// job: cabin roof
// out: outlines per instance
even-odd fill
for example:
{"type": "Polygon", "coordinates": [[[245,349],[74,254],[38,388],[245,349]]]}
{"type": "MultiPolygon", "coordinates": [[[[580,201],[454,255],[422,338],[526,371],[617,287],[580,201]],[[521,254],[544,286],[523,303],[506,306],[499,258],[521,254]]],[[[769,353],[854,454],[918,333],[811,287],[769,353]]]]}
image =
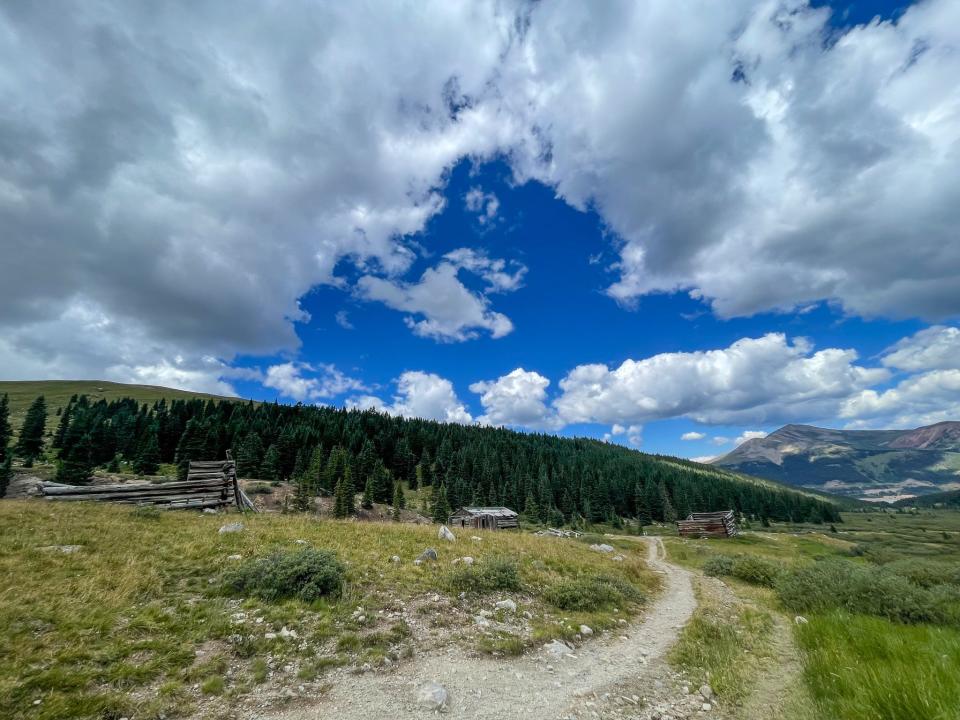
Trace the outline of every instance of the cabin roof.
{"type": "Polygon", "coordinates": [[[506,507],[462,507],[453,513],[455,515],[459,513],[464,512],[472,516],[487,515],[498,517],[517,517],[518,513],[506,507]]]}

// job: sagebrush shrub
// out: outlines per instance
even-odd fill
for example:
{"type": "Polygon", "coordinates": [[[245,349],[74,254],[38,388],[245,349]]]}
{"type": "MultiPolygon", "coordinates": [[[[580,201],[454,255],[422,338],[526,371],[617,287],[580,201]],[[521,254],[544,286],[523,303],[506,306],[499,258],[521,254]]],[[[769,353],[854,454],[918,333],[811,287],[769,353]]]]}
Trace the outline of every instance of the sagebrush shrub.
{"type": "Polygon", "coordinates": [[[575,578],[561,580],[548,588],[544,594],[546,601],[560,609],[572,611],[592,610],[606,608],[629,601],[639,603],[644,597],[640,590],[624,579],[604,574],[594,574],[592,575],[582,575],[575,578]]]}
{"type": "Polygon", "coordinates": [[[334,552],[306,548],[295,551],[278,551],[266,556],[249,560],[226,572],[224,576],[224,586],[229,591],[270,601],[288,598],[297,598],[308,602],[327,597],[338,597],[343,589],[345,569],[334,552]]]}
{"type": "Polygon", "coordinates": [[[757,557],[746,555],[735,556],[715,555],[707,560],[704,565],[704,573],[711,576],[725,576],[734,577],[749,583],[768,587],[772,587],[781,571],[780,567],[770,561],[757,557]]]}
{"type": "Polygon", "coordinates": [[[724,555],[714,555],[707,559],[703,567],[704,573],[709,576],[718,577],[727,576],[731,575],[733,567],[734,561],[732,557],[724,555]]]}
{"type": "Polygon", "coordinates": [[[516,562],[506,558],[493,558],[473,565],[462,565],[448,574],[447,583],[450,589],[455,592],[467,592],[480,594],[501,591],[518,591],[522,588],[516,562]]]}

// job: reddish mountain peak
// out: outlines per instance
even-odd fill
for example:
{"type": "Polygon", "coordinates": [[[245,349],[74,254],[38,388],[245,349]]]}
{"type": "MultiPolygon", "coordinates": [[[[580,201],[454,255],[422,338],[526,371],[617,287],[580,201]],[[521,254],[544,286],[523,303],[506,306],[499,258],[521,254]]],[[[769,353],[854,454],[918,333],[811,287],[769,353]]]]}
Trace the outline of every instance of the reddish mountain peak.
{"type": "Polygon", "coordinates": [[[960,422],[950,421],[943,422],[909,431],[889,442],[888,447],[902,449],[926,449],[944,442],[960,442],[960,422]]]}

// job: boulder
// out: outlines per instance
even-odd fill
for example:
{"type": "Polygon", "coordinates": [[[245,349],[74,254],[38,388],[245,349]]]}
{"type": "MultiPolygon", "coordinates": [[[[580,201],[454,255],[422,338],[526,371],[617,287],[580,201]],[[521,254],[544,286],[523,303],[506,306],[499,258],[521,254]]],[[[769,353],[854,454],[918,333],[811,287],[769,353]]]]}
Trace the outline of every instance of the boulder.
{"type": "Polygon", "coordinates": [[[243,531],[245,527],[243,523],[238,522],[234,523],[231,523],[221,526],[219,530],[219,534],[223,534],[234,533],[243,531]]]}
{"type": "Polygon", "coordinates": [[[419,706],[430,710],[439,712],[446,708],[448,703],[448,695],[447,691],[443,686],[436,682],[428,682],[418,687],[416,694],[416,701],[419,706]]]}
{"type": "Polygon", "coordinates": [[[454,542],[456,539],[453,533],[444,525],[442,525],[439,530],[438,535],[439,539],[445,540],[449,542],[454,542]]]}
{"type": "Polygon", "coordinates": [[[700,687],[699,690],[700,695],[706,700],[710,700],[713,696],[713,691],[711,686],[705,684],[700,687]]]}
{"type": "Polygon", "coordinates": [[[603,553],[609,553],[614,551],[613,547],[607,544],[593,544],[589,546],[592,550],[603,553]]]}
{"type": "Polygon", "coordinates": [[[544,646],[544,650],[550,655],[556,658],[561,658],[572,652],[572,648],[561,641],[557,640],[553,640],[553,641],[544,646]]]}
{"type": "Polygon", "coordinates": [[[593,635],[593,630],[589,626],[585,625],[580,625],[579,630],[580,634],[584,637],[588,637],[593,635]]]}
{"type": "Polygon", "coordinates": [[[499,601],[495,604],[495,608],[499,610],[505,610],[509,612],[515,612],[517,608],[516,603],[511,599],[507,599],[499,601]]]}
{"type": "Polygon", "coordinates": [[[438,557],[437,551],[432,548],[427,548],[415,559],[415,564],[419,565],[425,562],[432,561],[436,561],[438,557]]]}
{"type": "Polygon", "coordinates": [[[391,562],[396,564],[401,562],[401,558],[397,555],[393,555],[390,559],[391,562]]]}

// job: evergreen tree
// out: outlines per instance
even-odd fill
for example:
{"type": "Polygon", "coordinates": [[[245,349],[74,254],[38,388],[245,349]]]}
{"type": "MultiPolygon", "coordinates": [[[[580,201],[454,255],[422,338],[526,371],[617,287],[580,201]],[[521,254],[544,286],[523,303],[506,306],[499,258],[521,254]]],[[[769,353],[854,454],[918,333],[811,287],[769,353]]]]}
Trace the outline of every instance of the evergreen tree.
{"type": "Polygon", "coordinates": [[[12,479],[12,455],[8,453],[0,464],[0,498],[5,497],[10,483],[12,479]]]}
{"type": "Polygon", "coordinates": [[[634,492],[634,496],[636,507],[636,514],[639,527],[651,524],[653,520],[651,514],[642,485],[639,482],[635,487],[634,492]]]}
{"type": "Polygon", "coordinates": [[[115,453],[107,466],[107,472],[114,473],[119,473],[121,469],[120,463],[121,459],[120,453],[115,453]]]}
{"type": "Polygon", "coordinates": [[[259,435],[254,432],[249,432],[246,436],[238,449],[236,470],[239,477],[249,478],[258,476],[261,465],[263,461],[263,446],[259,435]]]}
{"type": "Polygon", "coordinates": [[[151,426],[144,434],[139,450],[133,464],[134,471],[139,475],[154,475],[159,471],[160,455],[159,443],[155,426],[151,426]]]}
{"type": "Polygon", "coordinates": [[[386,467],[383,462],[378,459],[375,463],[370,477],[371,481],[372,497],[374,501],[386,504],[391,501],[393,489],[393,481],[391,477],[390,472],[386,467]]]}
{"type": "Polygon", "coordinates": [[[206,430],[197,419],[190,419],[186,425],[177,446],[175,460],[177,467],[177,478],[182,481],[187,479],[190,460],[198,461],[204,459],[206,440],[206,430]]]}
{"type": "Polygon", "coordinates": [[[401,518],[401,510],[406,507],[406,502],[401,481],[400,483],[398,480],[395,484],[393,500],[393,505],[392,520],[399,522],[401,518]]]}
{"type": "MultiPolygon", "coordinates": [[[[403,481],[409,481],[414,473],[416,460],[405,437],[402,436],[394,452],[393,463],[393,469],[398,480],[403,481]]],[[[388,489],[388,495],[391,490],[388,489]]]]}
{"type": "Polygon", "coordinates": [[[308,480],[305,474],[294,479],[294,484],[295,490],[291,505],[292,504],[293,509],[299,512],[306,512],[311,510],[313,505],[312,496],[308,487],[308,480]]]}
{"type": "Polygon", "coordinates": [[[88,483],[92,474],[94,467],[92,456],[92,440],[90,435],[86,434],[74,445],[70,448],[65,457],[60,460],[58,466],[56,481],[64,484],[83,485],[88,483]]]}
{"type": "Polygon", "coordinates": [[[527,494],[524,509],[524,514],[533,522],[540,523],[541,508],[531,487],[527,494]]]}
{"type": "Polygon", "coordinates": [[[447,497],[446,484],[434,485],[435,490],[433,496],[431,504],[432,518],[436,523],[447,523],[450,513],[450,506],[447,497]]]}
{"type": "Polygon", "coordinates": [[[46,419],[46,404],[44,396],[38,396],[30,406],[26,414],[25,418],[16,447],[16,452],[24,461],[24,467],[31,467],[36,459],[41,455],[43,447],[43,441],[46,419]]]}
{"type": "Polygon", "coordinates": [[[334,510],[334,516],[341,519],[349,517],[355,512],[354,503],[355,490],[352,479],[351,469],[347,466],[336,484],[334,495],[335,499],[334,510]]]}
{"type": "Polygon", "coordinates": [[[12,430],[9,419],[9,399],[6,393],[0,399],[0,462],[4,462],[8,455],[8,449],[12,435],[12,430]]]}
{"type": "Polygon", "coordinates": [[[659,492],[660,492],[663,516],[663,521],[667,523],[674,523],[677,519],[677,514],[674,508],[667,490],[662,481],[659,485],[659,492]]]}
{"type": "Polygon", "coordinates": [[[372,443],[369,439],[364,441],[361,451],[357,457],[354,480],[358,484],[365,488],[373,473],[377,462],[381,462],[372,443]]]}
{"type": "Polygon", "coordinates": [[[364,486],[364,490],[361,502],[361,507],[368,510],[373,508],[373,479],[372,475],[368,475],[364,486]]]}
{"type": "Polygon", "coordinates": [[[276,445],[271,445],[267,450],[260,468],[259,474],[259,478],[269,481],[276,481],[280,479],[280,455],[276,445]]]}
{"type": "Polygon", "coordinates": [[[51,448],[62,448],[65,437],[70,423],[71,411],[71,405],[68,403],[65,410],[60,415],[60,419],[58,425],[51,443],[51,448]]]}

